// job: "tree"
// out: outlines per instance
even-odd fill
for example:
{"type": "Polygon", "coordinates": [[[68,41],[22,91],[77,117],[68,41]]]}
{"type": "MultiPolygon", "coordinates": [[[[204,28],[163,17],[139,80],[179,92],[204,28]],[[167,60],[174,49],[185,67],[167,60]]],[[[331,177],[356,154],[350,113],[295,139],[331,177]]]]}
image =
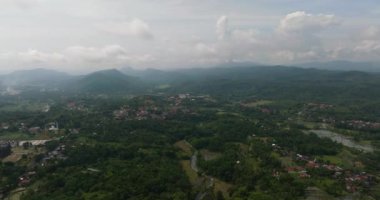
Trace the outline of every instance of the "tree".
{"type": "Polygon", "coordinates": [[[218,191],[216,195],[216,200],[224,200],[225,199],[221,191],[218,191]]]}
{"type": "Polygon", "coordinates": [[[4,144],[0,144],[0,158],[2,158],[6,157],[11,154],[11,145],[8,143],[2,143],[4,144]]]}

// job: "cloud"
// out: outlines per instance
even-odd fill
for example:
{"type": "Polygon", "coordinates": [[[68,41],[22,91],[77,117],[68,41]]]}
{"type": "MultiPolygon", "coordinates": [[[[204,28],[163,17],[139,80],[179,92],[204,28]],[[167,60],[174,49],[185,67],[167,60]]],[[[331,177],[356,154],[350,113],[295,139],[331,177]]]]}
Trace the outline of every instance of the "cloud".
{"type": "Polygon", "coordinates": [[[364,53],[370,53],[375,52],[380,53],[380,40],[365,40],[361,42],[354,48],[354,51],[364,53]]]}
{"type": "Polygon", "coordinates": [[[379,59],[380,24],[376,21],[377,17],[364,12],[366,6],[362,5],[353,13],[348,9],[343,9],[338,1],[334,1],[329,13],[323,13],[326,2],[309,2],[301,5],[291,0],[281,2],[272,0],[235,2],[222,0],[111,0],[83,0],[79,1],[69,0],[0,0],[0,11],[5,17],[0,28],[0,70],[11,66],[23,67],[36,66],[59,67],[63,69],[71,68],[95,69],[116,67],[126,65],[141,67],[153,67],[170,68],[188,66],[208,66],[236,60],[275,64],[283,64],[312,60],[325,61],[329,59],[379,59]],[[298,9],[289,12],[289,7],[298,9]],[[19,8],[33,8],[25,11],[19,8]],[[303,8],[307,11],[296,11],[303,8]],[[130,18],[135,15],[139,18],[130,18]]]}
{"type": "Polygon", "coordinates": [[[257,30],[251,29],[247,30],[243,30],[237,29],[239,30],[233,30],[231,34],[231,38],[236,41],[238,41],[246,43],[257,43],[259,42],[258,38],[259,36],[259,32],[257,30]]]}
{"type": "Polygon", "coordinates": [[[331,58],[330,54],[332,50],[324,46],[323,40],[319,34],[320,32],[338,27],[341,22],[334,15],[320,14],[312,14],[302,11],[298,11],[287,14],[279,21],[278,26],[270,30],[263,32],[251,27],[246,29],[238,28],[234,29],[229,27],[229,18],[225,16],[221,16],[216,22],[217,42],[209,44],[205,43],[197,44],[196,52],[201,52],[199,57],[202,61],[206,56],[210,60],[222,62],[229,62],[234,60],[259,62],[278,63],[286,64],[284,63],[312,61],[331,58]]]}
{"type": "Polygon", "coordinates": [[[364,30],[361,35],[360,39],[355,46],[352,51],[352,54],[355,54],[363,59],[363,58],[367,59],[376,58],[380,57],[380,26],[370,26],[364,30]]]}
{"type": "Polygon", "coordinates": [[[302,62],[309,61],[326,60],[332,58],[332,55],[328,55],[334,50],[329,49],[324,43],[326,36],[320,36],[321,31],[325,31],[332,30],[340,25],[341,21],[334,15],[328,14],[311,14],[304,11],[297,11],[288,14],[282,18],[276,30],[271,37],[271,41],[267,41],[267,46],[272,46],[271,53],[273,53],[275,60],[286,62],[302,62]]]}
{"type": "Polygon", "coordinates": [[[34,66],[43,65],[47,63],[54,64],[59,63],[63,63],[66,61],[64,55],[59,53],[54,53],[56,52],[50,53],[43,52],[33,49],[22,52],[9,52],[0,54],[0,62],[4,62],[8,65],[13,66],[21,65],[30,66],[34,66]]]}
{"type": "Polygon", "coordinates": [[[295,62],[306,61],[314,61],[319,59],[322,57],[321,52],[318,52],[311,50],[303,52],[291,51],[282,51],[276,52],[274,57],[283,61],[284,62],[291,61],[289,62],[297,61],[295,62]]]}
{"type": "Polygon", "coordinates": [[[363,36],[361,37],[368,40],[369,39],[380,39],[380,26],[371,26],[367,28],[362,32],[361,36],[363,36]]]}
{"type": "Polygon", "coordinates": [[[40,67],[44,67],[58,69],[64,68],[69,71],[78,71],[77,68],[84,70],[97,70],[107,68],[123,67],[129,65],[138,66],[155,61],[154,57],[149,54],[137,54],[131,53],[125,48],[119,45],[108,45],[103,47],[96,47],[74,46],[68,47],[58,52],[48,53],[36,50],[31,50],[20,52],[9,52],[0,54],[0,66],[4,66],[11,67],[13,70],[40,67]]]}
{"type": "Polygon", "coordinates": [[[333,26],[339,25],[340,23],[339,21],[334,15],[320,14],[317,15],[309,14],[303,11],[298,11],[289,14],[284,17],[281,21],[279,26],[278,29],[281,33],[288,33],[290,34],[299,33],[303,34],[304,33],[312,34],[333,26]]]}
{"type": "Polygon", "coordinates": [[[18,8],[25,9],[31,8],[38,5],[40,2],[40,0],[2,0],[1,2],[0,0],[0,5],[10,6],[14,6],[18,8]]]}
{"type": "Polygon", "coordinates": [[[113,34],[121,36],[131,36],[138,37],[140,38],[149,40],[154,38],[154,36],[151,30],[149,25],[147,23],[140,19],[134,18],[136,19],[130,20],[132,21],[116,22],[111,22],[102,24],[98,24],[97,26],[100,30],[113,34]]]}
{"type": "Polygon", "coordinates": [[[154,57],[149,54],[135,54],[131,53],[125,48],[121,46],[117,45],[110,45],[102,47],[89,47],[77,46],[69,47],[64,51],[66,56],[70,62],[72,62],[77,65],[80,64],[85,66],[108,67],[119,67],[127,65],[138,65],[140,64],[154,61],[154,57]]]}
{"type": "Polygon", "coordinates": [[[106,46],[101,48],[89,47],[79,46],[75,46],[69,47],[65,50],[65,54],[67,55],[74,60],[78,60],[91,63],[103,63],[111,60],[108,59],[114,59],[114,61],[120,60],[127,59],[127,56],[126,49],[118,45],[109,45],[111,46],[106,46]]]}
{"type": "Polygon", "coordinates": [[[226,16],[222,16],[217,20],[216,27],[216,32],[219,40],[223,40],[224,39],[228,36],[229,32],[228,21],[228,17],[226,16]]]}
{"type": "Polygon", "coordinates": [[[338,45],[333,49],[331,54],[333,58],[338,59],[345,60],[368,61],[373,61],[378,62],[380,55],[380,26],[370,25],[361,31],[355,32],[351,34],[350,41],[348,42],[345,41],[338,45]]]}
{"type": "Polygon", "coordinates": [[[198,55],[207,56],[213,56],[216,54],[216,50],[215,47],[213,47],[209,45],[202,43],[197,43],[195,46],[196,51],[200,54],[198,55]]]}

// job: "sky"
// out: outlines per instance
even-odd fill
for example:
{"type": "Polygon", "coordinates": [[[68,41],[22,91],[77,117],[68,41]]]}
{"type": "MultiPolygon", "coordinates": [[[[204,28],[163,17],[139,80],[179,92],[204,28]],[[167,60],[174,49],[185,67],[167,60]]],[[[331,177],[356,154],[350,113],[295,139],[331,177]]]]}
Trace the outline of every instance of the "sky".
{"type": "Polygon", "coordinates": [[[0,73],[23,69],[45,68],[75,73],[80,73],[112,68],[131,67],[140,69],[149,68],[170,69],[177,68],[213,66],[233,62],[251,62],[267,64],[281,64],[288,65],[306,62],[323,62],[336,60],[380,62],[380,3],[375,0],[221,0],[0,0],[0,73]]]}

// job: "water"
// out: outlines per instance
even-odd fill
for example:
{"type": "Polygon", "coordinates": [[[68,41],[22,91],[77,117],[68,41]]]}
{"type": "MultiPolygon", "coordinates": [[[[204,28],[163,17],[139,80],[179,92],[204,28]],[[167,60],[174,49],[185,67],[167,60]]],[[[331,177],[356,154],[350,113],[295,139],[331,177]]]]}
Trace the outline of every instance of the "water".
{"type": "Polygon", "coordinates": [[[196,151],[192,156],[190,161],[191,163],[191,168],[194,170],[192,171],[199,172],[198,166],[197,165],[198,151],[196,151]]]}
{"type": "Polygon", "coordinates": [[[310,130],[309,132],[313,133],[317,135],[322,138],[329,138],[334,141],[348,147],[353,148],[366,152],[373,152],[374,150],[374,148],[370,145],[366,145],[360,144],[354,141],[350,138],[346,136],[327,130],[310,130]]]}

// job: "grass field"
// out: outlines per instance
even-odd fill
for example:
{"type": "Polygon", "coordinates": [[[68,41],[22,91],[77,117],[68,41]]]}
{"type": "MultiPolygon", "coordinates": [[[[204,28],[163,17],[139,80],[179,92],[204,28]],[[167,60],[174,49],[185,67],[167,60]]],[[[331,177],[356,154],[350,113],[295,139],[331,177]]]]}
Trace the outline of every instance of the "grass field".
{"type": "Polygon", "coordinates": [[[191,145],[187,142],[184,140],[182,140],[177,142],[173,145],[178,148],[182,151],[188,156],[191,156],[193,153],[193,149],[191,145]]]}
{"type": "Polygon", "coordinates": [[[306,200],[334,200],[336,199],[332,197],[325,192],[316,187],[308,187],[306,191],[306,196],[307,196],[306,200]]]}
{"type": "Polygon", "coordinates": [[[345,168],[350,168],[354,167],[355,163],[356,159],[357,161],[357,156],[356,156],[349,151],[345,149],[334,156],[322,156],[321,159],[323,159],[325,161],[329,161],[329,162],[345,168]]]}
{"type": "Polygon", "coordinates": [[[0,112],[20,112],[24,111],[35,112],[42,111],[46,105],[47,104],[39,103],[33,103],[23,102],[19,102],[16,104],[8,104],[1,106],[0,107],[0,112]]]}
{"type": "Polygon", "coordinates": [[[183,169],[188,177],[190,182],[193,186],[195,186],[199,185],[199,184],[201,180],[199,179],[201,179],[195,171],[191,168],[190,161],[188,160],[182,160],[181,163],[181,165],[183,169]]]}
{"type": "Polygon", "coordinates": [[[46,132],[39,133],[34,135],[35,134],[31,134],[22,132],[6,132],[0,133],[0,140],[46,140],[51,139],[60,135],[61,133],[58,134],[50,133],[46,131],[46,132]]]}
{"type": "Polygon", "coordinates": [[[13,149],[12,147],[12,151],[11,155],[10,155],[6,157],[1,161],[6,162],[15,162],[19,161],[22,157],[24,155],[32,155],[43,152],[38,149],[33,148],[35,147],[31,147],[27,149],[25,149],[22,147],[14,147],[13,149]]]}
{"type": "Polygon", "coordinates": [[[243,106],[252,108],[260,106],[272,104],[273,102],[274,101],[264,100],[258,100],[260,101],[255,101],[241,104],[243,105],[243,106]]]}
{"type": "MultiPolygon", "coordinates": [[[[184,171],[188,177],[190,182],[193,186],[197,186],[201,184],[201,177],[198,176],[198,172],[197,174],[191,167],[191,165],[190,160],[181,160],[180,162],[182,167],[184,171]]],[[[186,156],[191,157],[193,153],[193,149],[191,145],[187,142],[184,140],[182,140],[175,143],[174,146],[180,149],[181,153],[185,154],[186,156]]]]}
{"type": "Polygon", "coordinates": [[[0,133],[0,140],[27,140],[34,139],[30,134],[18,132],[6,132],[4,133],[0,133]]]}
{"type": "MultiPolygon", "coordinates": [[[[204,176],[199,176],[197,172],[196,172],[191,168],[191,164],[190,160],[181,160],[180,163],[190,182],[193,186],[195,188],[199,188],[195,190],[204,189],[204,188],[207,181],[206,180],[212,179],[214,180],[213,191],[215,194],[219,191],[222,192],[222,193],[225,198],[225,199],[229,199],[229,191],[232,187],[232,185],[212,177],[204,176]]],[[[181,153],[185,154],[190,157],[192,156],[193,152],[193,147],[189,143],[184,140],[182,140],[175,143],[174,146],[181,150],[181,153]]],[[[207,157],[209,159],[214,159],[219,157],[222,155],[219,153],[211,152],[205,149],[201,150],[200,149],[200,153],[203,157],[207,157]]]]}
{"type": "Polygon", "coordinates": [[[225,199],[229,199],[230,197],[229,193],[230,189],[234,186],[232,185],[217,179],[215,179],[214,184],[214,191],[215,195],[218,191],[222,192],[223,195],[225,199]]]}
{"type": "Polygon", "coordinates": [[[292,158],[290,157],[279,157],[279,159],[284,167],[289,167],[296,166],[296,163],[294,163],[292,158]]]}
{"type": "Polygon", "coordinates": [[[10,192],[9,196],[6,198],[4,199],[7,200],[20,200],[22,194],[24,193],[26,189],[24,188],[18,188],[10,192]]]}
{"type": "Polygon", "coordinates": [[[170,88],[172,86],[169,84],[162,84],[160,85],[159,85],[155,88],[160,89],[161,89],[161,90],[170,88]]]}

